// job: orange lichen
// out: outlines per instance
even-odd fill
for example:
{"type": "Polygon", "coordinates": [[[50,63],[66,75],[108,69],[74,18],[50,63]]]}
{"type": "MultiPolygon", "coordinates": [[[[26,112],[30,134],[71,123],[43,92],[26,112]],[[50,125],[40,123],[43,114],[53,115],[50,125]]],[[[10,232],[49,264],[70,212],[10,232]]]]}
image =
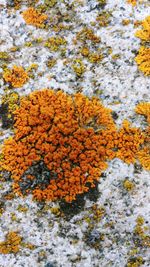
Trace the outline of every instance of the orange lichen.
{"type": "Polygon", "coordinates": [[[150,74],[150,50],[149,46],[146,45],[150,43],[150,16],[147,16],[143,22],[142,20],[141,26],[142,24],[142,29],[136,31],[135,36],[141,39],[143,45],[141,46],[139,52],[138,50],[138,54],[135,58],[136,63],[137,63],[140,70],[147,76],[149,76],[150,74]]]}
{"type": "Polygon", "coordinates": [[[1,242],[0,243],[0,253],[2,254],[17,253],[20,249],[21,242],[22,238],[21,237],[18,233],[14,232],[9,232],[6,236],[6,240],[1,242]]]}
{"type": "Polygon", "coordinates": [[[30,7],[26,10],[22,12],[24,13],[22,13],[24,19],[27,24],[32,25],[38,27],[43,27],[43,23],[44,23],[48,16],[45,14],[43,14],[37,10],[32,7],[30,7]]]}
{"type": "Polygon", "coordinates": [[[133,127],[135,128],[131,128],[130,125],[130,124],[126,119],[123,124],[123,127],[119,130],[118,135],[118,142],[117,147],[118,145],[118,150],[115,155],[127,163],[134,163],[137,157],[137,154],[140,148],[140,147],[144,142],[144,135],[140,129],[133,127]]]}
{"type": "Polygon", "coordinates": [[[23,86],[27,81],[29,77],[28,76],[27,72],[22,68],[24,67],[18,66],[13,66],[13,68],[11,69],[6,69],[4,72],[3,77],[5,81],[10,83],[12,86],[16,88],[19,87],[23,86]]]}
{"type": "Polygon", "coordinates": [[[138,64],[138,68],[147,76],[149,76],[150,74],[150,49],[149,47],[141,46],[139,52],[138,50],[138,54],[135,58],[136,63],[138,64]]]}
{"type": "Polygon", "coordinates": [[[135,109],[136,113],[143,115],[147,118],[147,121],[149,125],[150,123],[150,103],[148,102],[142,102],[138,104],[135,109]]]}
{"type": "Polygon", "coordinates": [[[132,5],[133,7],[137,5],[137,0],[127,0],[127,3],[132,5]]]}
{"type": "Polygon", "coordinates": [[[142,21],[142,29],[136,31],[135,36],[139,38],[143,41],[146,42],[150,42],[150,16],[148,16],[145,18],[146,19],[142,21]]]}
{"type": "Polygon", "coordinates": [[[150,170],[150,147],[144,147],[143,149],[139,151],[137,155],[138,157],[138,159],[143,167],[147,170],[150,170]]]}
{"type": "MultiPolygon", "coordinates": [[[[104,107],[100,101],[94,97],[90,99],[80,93],[71,96],[59,91],[55,92],[49,89],[45,89],[41,91],[36,91],[21,100],[20,107],[14,112],[15,118],[15,136],[5,140],[2,152],[3,154],[2,167],[11,173],[14,182],[13,187],[14,191],[20,195],[32,193],[34,198],[38,200],[52,200],[63,199],[67,202],[75,200],[77,195],[84,193],[94,186],[102,171],[106,169],[108,160],[118,157],[128,163],[133,163],[138,157],[141,162],[139,151],[142,153],[143,145],[146,141],[145,133],[139,129],[131,126],[128,121],[124,121],[123,125],[118,132],[111,116],[111,110],[104,107]]],[[[142,165],[147,168],[147,164],[142,165]]]]}
{"type": "Polygon", "coordinates": [[[149,148],[149,152],[150,150],[150,103],[148,102],[141,102],[143,103],[139,103],[136,107],[135,109],[136,113],[140,114],[144,116],[145,116],[146,120],[147,120],[147,124],[148,124],[146,129],[145,130],[144,134],[145,136],[145,146],[149,148]]]}
{"type": "MultiPolygon", "coordinates": [[[[104,107],[95,97],[91,100],[79,93],[72,97],[60,91],[56,92],[47,89],[32,93],[27,98],[22,99],[20,107],[15,113],[15,136],[6,140],[3,148],[4,158],[4,168],[12,173],[12,177],[14,180],[14,190],[20,194],[21,192],[20,184],[24,174],[36,162],[43,161],[51,177],[47,186],[42,190],[38,184],[32,191],[34,197],[39,200],[54,200],[62,198],[69,202],[76,198],[76,195],[88,191],[90,187],[94,186],[102,171],[107,167],[106,160],[113,158],[116,154],[112,151],[113,145],[112,136],[115,131],[115,126],[111,116],[111,110],[104,107]]],[[[32,179],[28,176],[29,181],[37,178],[32,176],[32,179]]]]}
{"type": "Polygon", "coordinates": [[[150,170],[150,103],[146,102],[141,102],[143,103],[140,103],[136,106],[135,111],[139,114],[144,115],[146,118],[148,125],[144,133],[145,134],[144,147],[137,153],[138,159],[143,167],[147,170],[150,170]]]}

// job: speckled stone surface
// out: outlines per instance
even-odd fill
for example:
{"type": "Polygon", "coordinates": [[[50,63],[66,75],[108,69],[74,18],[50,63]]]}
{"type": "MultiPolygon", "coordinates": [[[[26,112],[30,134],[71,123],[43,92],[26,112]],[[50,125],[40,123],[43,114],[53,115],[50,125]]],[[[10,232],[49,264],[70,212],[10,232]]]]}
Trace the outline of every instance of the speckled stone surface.
{"type": "MultiPolygon", "coordinates": [[[[9,56],[9,61],[0,60],[0,96],[1,100],[9,89],[2,76],[5,63],[10,68],[14,65],[19,65],[27,69],[33,64],[37,64],[37,68],[32,70],[30,79],[20,88],[10,89],[16,91],[20,96],[27,95],[32,91],[44,88],[61,89],[67,93],[72,94],[76,92],[81,92],[88,96],[96,96],[100,98],[105,106],[110,107],[117,115],[115,121],[119,127],[125,118],[131,121],[134,126],[144,128],[145,124],[142,117],[135,114],[134,107],[141,101],[150,101],[150,78],[143,75],[138,69],[134,59],[140,46],[140,40],[134,36],[136,29],[135,22],[142,20],[150,13],[150,0],[137,1],[137,6],[133,7],[124,0],[107,0],[105,6],[101,6],[96,0],[78,0],[72,1],[58,0],[55,6],[46,10],[49,18],[54,23],[46,29],[40,29],[26,24],[21,14],[27,7],[27,1],[22,1],[21,5],[17,11],[13,7],[13,1],[0,0],[0,52],[7,52],[9,56]],[[85,44],[80,39],[76,39],[77,33],[81,31],[83,27],[91,28],[95,35],[101,39],[100,43],[94,44],[89,40],[86,44],[92,53],[96,53],[100,51],[103,55],[103,60],[97,63],[92,63],[80,53],[85,44]],[[67,44],[56,51],[50,51],[44,44],[47,39],[56,35],[66,38],[67,44]],[[107,26],[101,27],[96,19],[102,10],[111,14],[107,26]],[[78,77],[73,68],[73,61],[80,58],[85,68],[83,75],[78,77]],[[63,21],[65,16],[69,16],[63,24],[69,27],[58,32],[54,31],[54,26],[63,21]],[[49,59],[56,59],[53,68],[48,67],[49,59]],[[128,25],[123,25],[123,20],[129,20],[128,25]],[[41,37],[40,43],[36,40],[41,37]]],[[[150,199],[149,195],[150,181],[150,173],[137,164],[127,164],[117,158],[108,163],[108,167],[100,179],[98,184],[96,200],[85,197],[83,203],[75,215],[70,206],[66,214],[61,209],[58,202],[40,203],[33,201],[31,195],[25,198],[17,197],[6,200],[5,196],[11,189],[11,179],[1,179],[0,186],[0,242],[4,240],[7,233],[11,231],[16,231],[23,237],[19,252],[15,254],[0,255],[0,267],[121,267],[125,267],[130,263],[129,267],[150,266],[150,258],[149,247],[142,244],[140,238],[135,234],[136,220],[141,215],[144,219],[143,230],[150,240],[150,199]],[[126,178],[133,183],[133,190],[129,191],[123,185],[126,178]],[[142,262],[137,265],[133,265],[138,257],[142,257],[142,262]],[[34,245],[31,250],[30,244],[34,245]]],[[[12,128],[3,129],[1,120],[0,143],[13,134],[12,128]]],[[[40,0],[36,5],[43,4],[40,0]]]]}

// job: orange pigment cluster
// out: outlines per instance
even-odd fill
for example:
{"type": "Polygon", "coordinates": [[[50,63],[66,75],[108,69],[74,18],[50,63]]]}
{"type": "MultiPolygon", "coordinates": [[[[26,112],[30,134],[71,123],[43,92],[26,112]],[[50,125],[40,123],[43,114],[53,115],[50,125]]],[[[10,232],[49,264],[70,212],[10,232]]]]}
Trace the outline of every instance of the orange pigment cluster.
{"type": "MultiPolygon", "coordinates": [[[[71,96],[59,91],[55,92],[49,89],[45,89],[41,91],[36,91],[21,100],[20,106],[15,112],[15,135],[5,141],[3,148],[3,153],[4,157],[3,168],[10,172],[14,181],[13,187],[16,192],[21,195],[20,183],[23,178],[24,173],[34,164],[42,161],[48,169],[51,177],[46,188],[41,188],[39,184],[32,191],[33,197],[38,200],[52,200],[63,199],[67,202],[75,200],[77,195],[88,191],[90,187],[94,187],[101,174],[107,167],[107,160],[111,160],[116,156],[128,163],[134,162],[140,147],[144,141],[144,137],[139,129],[130,127],[129,123],[125,122],[122,128],[118,132],[112,118],[110,109],[104,107],[100,101],[96,98],[90,99],[80,93],[71,96]]],[[[37,178],[33,175],[28,175],[28,179],[33,180],[37,178]]]]}
{"type": "Polygon", "coordinates": [[[144,135],[141,130],[135,127],[131,127],[130,123],[126,120],[123,122],[123,126],[120,130],[118,134],[118,151],[116,152],[116,156],[125,162],[129,164],[130,163],[134,163],[136,159],[136,156],[139,150],[139,148],[144,142],[144,135]]]}
{"type": "Polygon", "coordinates": [[[16,87],[21,87],[26,83],[29,78],[27,72],[22,68],[24,67],[18,66],[13,66],[13,68],[11,69],[6,69],[4,72],[3,77],[5,81],[10,83],[13,87],[18,88],[16,87]]]}
{"type": "Polygon", "coordinates": [[[132,5],[133,7],[137,5],[137,0],[127,0],[127,3],[132,5]]]}
{"type": "Polygon", "coordinates": [[[143,41],[146,42],[150,42],[150,16],[147,16],[142,22],[142,29],[136,31],[135,36],[139,38],[143,41]]]}
{"type": "Polygon", "coordinates": [[[43,14],[32,7],[30,7],[26,10],[22,12],[24,13],[22,13],[24,19],[27,24],[32,25],[37,27],[41,27],[43,23],[44,23],[48,16],[45,14],[43,14]]]}
{"type": "Polygon", "coordinates": [[[136,62],[140,71],[141,71],[147,76],[149,76],[150,74],[150,49],[149,47],[141,46],[138,52],[138,54],[135,59],[136,62]]]}
{"type": "Polygon", "coordinates": [[[138,52],[138,54],[135,59],[136,63],[137,63],[138,67],[144,74],[144,75],[149,76],[150,74],[150,46],[149,48],[150,42],[150,16],[147,16],[142,22],[142,29],[136,31],[135,36],[141,39],[142,43],[142,44],[138,52]]]}
{"type": "Polygon", "coordinates": [[[139,114],[145,116],[148,125],[145,131],[145,136],[144,145],[142,149],[138,152],[138,158],[143,167],[147,170],[150,170],[150,103],[146,102],[144,102],[139,104],[138,104],[135,111],[139,114]]]}
{"type": "Polygon", "coordinates": [[[143,102],[137,105],[135,110],[136,112],[137,113],[142,115],[145,116],[149,127],[150,127],[150,103],[148,102],[143,102]]]}
{"type": "Polygon", "coordinates": [[[72,97],[60,91],[56,93],[51,90],[44,90],[32,93],[26,98],[21,101],[20,107],[15,113],[15,127],[16,129],[14,137],[6,141],[3,149],[5,161],[5,169],[10,171],[15,182],[14,187],[15,191],[19,192],[19,181],[24,172],[36,161],[43,160],[49,170],[57,175],[57,179],[52,179],[46,189],[42,190],[38,187],[32,191],[34,197],[40,200],[44,199],[51,200],[55,200],[59,198],[64,198],[68,202],[74,200],[76,195],[85,192],[89,189],[87,185],[94,186],[94,181],[98,179],[102,171],[107,168],[106,159],[115,157],[112,148],[113,145],[108,141],[111,139],[111,133],[116,128],[110,115],[111,111],[103,106],[95,97],[91,100],[81,94],[77,94],[72,97]],[[105,129],[109,130],[107,133],[107,140],[105,140],[105,129]],[[95,127],[91,126],[94,121],[95,127]]]}

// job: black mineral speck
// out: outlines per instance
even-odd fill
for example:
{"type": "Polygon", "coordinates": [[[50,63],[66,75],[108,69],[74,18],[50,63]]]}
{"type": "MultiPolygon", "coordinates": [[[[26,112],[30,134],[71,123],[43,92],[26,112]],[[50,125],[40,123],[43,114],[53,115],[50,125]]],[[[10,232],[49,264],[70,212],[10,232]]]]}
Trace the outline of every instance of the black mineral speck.
{"type": "Polygon", "coordinates": [[[52,263],[48,263],[44,266],[47,267],[55,267],[52,263]]]}
{"type": "Polygon", "coordinates": [[[117,120],[118,118],[118,114],[114,111],[111,113],[114,120],[117,120]]]}
{"type": "Polygon", "coordinates": [[[142,166],[139,164],[135,163],[134,166],[134,173],[140,174],[142,170],[142,166]]]}

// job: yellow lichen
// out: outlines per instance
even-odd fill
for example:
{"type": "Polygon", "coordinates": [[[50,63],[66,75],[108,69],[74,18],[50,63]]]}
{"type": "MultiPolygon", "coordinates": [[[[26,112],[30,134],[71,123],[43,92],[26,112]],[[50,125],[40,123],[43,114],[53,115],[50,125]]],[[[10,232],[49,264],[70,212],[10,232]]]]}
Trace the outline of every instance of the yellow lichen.
{"type": "Polygon", "coordinates": [[[26,213],[28,211],[28,207],[27,206],[19,205],[18,204],[17,210],[20,212],[26,213]]]}
{"type": "Polygon", "coordinates": [[[47,67],[50,68],[51,68],[56,64],[57,60],[54,58],[50,58],[46,63],[47,67]]]}
{"type": "Polygon", "coordinates": [[[26,10],[22,12],[24,13],[22,13],[24,19],[27,24],[32,25],[38,27],[43,27],[44,24],[43,24],[46,20],[48,16],[45,14],[43,14],[37,10],[32,7],[30,7],[26,10]]]}
{"type": "Polygon", "coordinates": [[[47,47],[52,51],[58,51],[58,49],[62,46],[66,45],[67,42],[66,42],[65,38],[59,37],[60,36],[56,37],[52,37],[48,38],[48,39],[45,44],[45,47],[47,47]]]}
{"type": "Polygon", "coordinates": [[[103,54],[99,53],[100,54],[96,53],[90,53],[88,57],[88,58],[91,63],[97,63],[101,62],[103,58],[103,54]]]}
{"type": "Polygon", "coordinates": [[[120,58],[120,54],[112,54],[111,56],[113,60],[116,60],[120,58]]]}
{"type": "Polygon", "coordinates": [[[138,267],[142,266],[144,261],[142,257],[140,256],[135,256],[137,257],[132,257],[128,260],[127,267],[138,267]]]}
{"type": "Polygon", "coordinates": [[[101,220],[104,216],[106,212],[104,208],[100,206],[99,206],[96,204],[95,203],[92,207],[92,212],[91,221],[93,218],[94,221],[98,223],[98,222],[102,221],[101,220]]]}
{"type": "Polygon", "coordinates": [[[19,50],[19,47],[15,46],[11,47],[10,50],[11,52],[15,52],[19,50]]]}
{"type": "Polygon", "coordinates": [[[34,41],[35,42],[38,44],[42,43],[43,42],[43,38],[41,37],[37,38],[35,38],[34,41]]]}
{"type": "Polygon", "coordinates": [[[134,229],[134,234],[136,237],[138,241],[138,242],[139,243],[135,242],[137,246],[140,244],[140,246],[149,248],[150,246],[150,236],[145,232],[150,229],[148,228],[150,227],[144,227],[144,222],[145,224],[144,218],[142,216],[138,216],[136,220],[136,225],[134,229]]]}
{"type": "Polygon", "coordinates": [[[138,216],[136,220],[137,225],[140,226],[144,224],[144,220],[143,216],[138,216]]]}
{"type": "Polygon", "coordinates": [[[36,247],[34,244],[30,243],[21,242],[22,249],[23,248],[25,248],[30,250],[34,250],[36,247]]]}
{"type": "Polygon", "coordinates": [[[76,39],[81,41],[82,42],[87,42],[85,41],[89,40],[93,43],[95,43],[95,44],[100,42],[101,41],[100,37],[99,37],[96,35],[94,33],[92,29],[88,28],[84,27],[86,28],[84,28],[78,33],[77,34],[77,35],[76,39]]]}
{"type": "Polygon", "coordinates": [[[38,64],[34,63],[32,63],[26,70],[28,74],[29,78],[35,79],[34,78],[34,73],[38,68],[38,64]]]}
{"type": "Polygon", "coordinates": [[[97,0],[100,6],[105,6],[107,2],[107,0],[97,0]]]}
{"type": "Polygon", "coordinates": [[[27,72],[22,68],[24,67],[14,65],[12,69],[6,69],[3,74],[3,77],[5,81],[10,83],[13,87],[18,88],[16,87],[21,87],[27,82],[29,77],[28,76],[27,72]]]}
{"type": "Polygon", "coordinates": [[[128,191],[132,191],[133,190],[135,186],[133,182],[132,182],[127,179],[123,182],[123,184],[124,188],[128,191]]]}
{"type": "Polygon", "coordinates": [[[124,26],[129,25],[131,21],[128,19],[123,19],[122,22],[123,27],[124,26]]]}
{"type": "Polygon", "coordinates": [[[13,2],[9,1],[7,1],[7,5],[8,7],[12,7],[16,10],[18,10],[21,6],[22,0],[14,0],[13,2]]]}
{"type": "Polygon", "coordinates": [[[7,52],[0,52],[0,60],[8,60],[9,58],[9,56],[7,52]]]}
{"type": "Polygon", "coordinates": [[[6,94],[3,95],[1,102],[0,109],[1,113],[2,127],[5,128],[9,128],[13,123],[13,113],[17,108],[19,104],[19,96],[16,92],[12,92],[6,91],[6,94]]]}
{"type": "Polygon", "coordinates": [[[111,14],[108,12],[104,11],[102,12],[96,17],[96,21],[97,21],[100,27],[104,27],[108,26],[110,22],[110,18],[111,14]]]}
{"type": "Polygon", "coordinates": [[[2,254],[17,253],[20,249],[21,241],[22,239],[20,235],[16,232],[9,232],[6,236],[6,240],[1,242],[0,243],[0,253],[2,254]]]}
{"type": "Polygon", "coordinates": [[[74,62],[72,66],[72,67],[74,71],[78,77],[81,77],[85,71],[85,67],[82,61],[83,60],[77,59],[75,60],[74,61],[74,62]]]}
{"type": "Polygon", "coordinates": [[[57,216],[60,216],[61,215],[61,211],[59,206],[54,206],[56,207],[53,207],[50,209],[51,213],[57,216]]]}
{"type": "Polygon", "coordinates": [[[2,100],[2,104],[8,104],[8,112],[10,115],[10,117],[17,108],[19,103],[19,97],[18,93],[14,92],[10,92],[12,93],[8,93],[5,95],[3,95],[2,100]]]}
{"type": "Polygon", "coordinates": [[[58,32],[62,31],[63,30],[70,30],[71,29],[71,25],[66,25],[62,23],[58,23],[60,24],[55,25],[52,27],[53,31],[58,32]]]}
{"type": "Polygon", "coordinates": [[[82,55],[86,57],[88,56],[90,52],[88,47],[83,47],[80,52],[81,52],[82,55]]]}
{"type": "Polygon", "coordinates": [[[33,46],[32,42],[26,42],[24,45],[27,47],[32,47],[33,46]]]}
{"type": "Polygon", "coordinates": [[[15,213],[13,212],[11,212],[10,215],[11,220],[14,222],[19,222],[19,220],[15,213]]]}
{"type": "Polygon", "coordinates": [[[54,7],[57,2],[57,0],[44,0],[44,3],[46,6],[51,8],[54,7]]]}

